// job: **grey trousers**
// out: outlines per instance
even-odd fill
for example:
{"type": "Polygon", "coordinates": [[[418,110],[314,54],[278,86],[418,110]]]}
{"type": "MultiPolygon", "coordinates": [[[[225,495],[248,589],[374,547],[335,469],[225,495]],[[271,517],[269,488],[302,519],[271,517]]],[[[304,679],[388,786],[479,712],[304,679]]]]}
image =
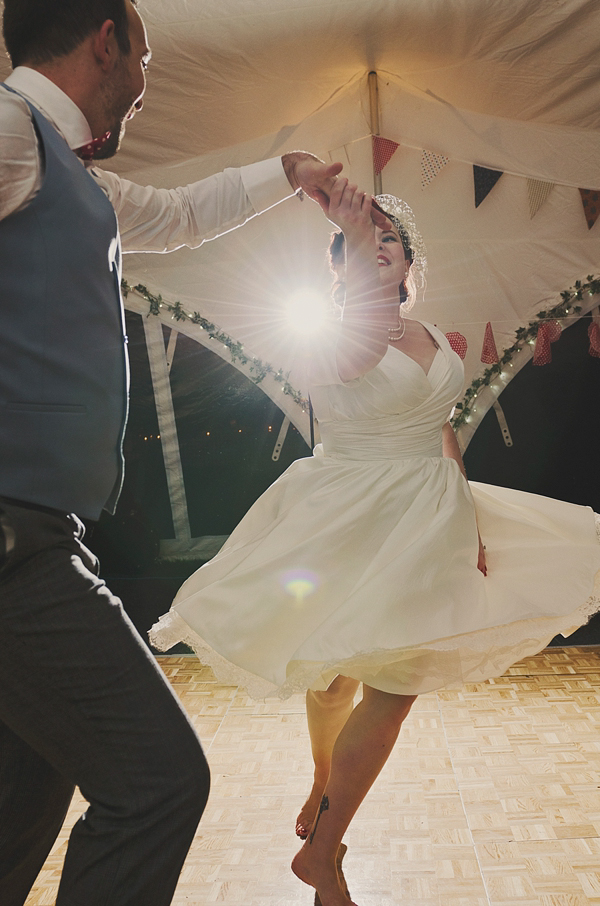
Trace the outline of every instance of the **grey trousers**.
{"type": "Polygon", "coordinates": [[[97,576],[97,560],[82,543],[84,528],[76,516],[25,506],[0,498],[0,905],[22,906],[60,829],[76,784],[90,806],[72,830],[56,906],[168,906],[187,852],[209,795],[209,772],[200,742],[164,676],[115,597],[97,576]]]}

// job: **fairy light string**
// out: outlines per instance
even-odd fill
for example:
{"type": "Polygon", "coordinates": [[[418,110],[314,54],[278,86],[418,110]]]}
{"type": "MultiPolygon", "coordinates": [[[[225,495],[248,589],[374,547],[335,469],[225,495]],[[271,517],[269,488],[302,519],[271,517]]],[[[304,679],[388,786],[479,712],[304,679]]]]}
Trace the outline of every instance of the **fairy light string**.
{"type": "Polygon", "coordinates": [[[205,318],[197,312],[188,313],[179,301],[169,302],[160,295],[153,294],[142,284],[131,286],[124,277],[121,282],[122,295],[126,298],[130,292],[134,292],[150,304],[148,314],[158,316],[162,308],[170,313],[175,321],[188,321],[202,328],[211,340],[216,340],[228,349],[233,363],[239,362],[247,368],[250,373],[248,376],[257,386],[268,376],[281,385],[282,392],[291,398],[304,411],[308,411],[308,400],[289,383],[289,372],[285,373],[282,369],[275,369],[271,364],[253,356],[249,356],[245,353],[243,344],[227,334],[219,327],[205,318]]]}
{"type": "MultiPolygon", "coordinates": [[[[583,306],[576,304],[586,296],[600,295],[600,278],[588,276],[586,282],[576,281],[573,287],[560,293],[561,301],[551,308],[539,311],[527,326],[519,327],[515,332],[515,342],[502,350],[498,362],[487,367],[481,374],[474,378],[455,408],[455,414],[451,421],[455,429],[466,423],[474,408],[479,394],[493,383],[515,356],[527,346],[535,342],[539,328],[542,323],[566,318],[581,313],[583,306]]],[[[245,353],[243,345],[197,312],[190,313],[185,310],[179,301],[169,302],[160,295],[153,294],[142,284],[131,286],[124,278],[121,284],[124,297],[133,291],[149,303],[148,315],[158,316],[161,309],[169,311],[175,321],[188,321],[201,327],[209,337],[221,343],[229,350],[232,362],[239,362],[248,368],[250,378],[257,386],[269,375],[280,384],[283,392],[294,400],[304,412],[308,410],[308,400],[288,382],[289,374],[254,356],[249,356],[245,353]]]]}
{"type": "Polygon", "coordinates": [[[527,344],[532,345],[537,338],[538,330],[542,323],[563,319],[569,316],[580,314],[583,306],[575,304],[583,299],[585,295],[600,295],[600,278],[588,275],[586,282],[576,281],[573,287],[560,293],[561,301],[552,308],[539,311],[535,317],[528,325],[518,328],[515,332],[515,342],[499,355],[499,362],[489,366],[473,380],[465,392],[462,401],[456,404],[454,417],[450,420],[455,430],[467,422],[474,408],[479,394],[493,383],[496,378],[518,353],[522,351],[527,344]]]}

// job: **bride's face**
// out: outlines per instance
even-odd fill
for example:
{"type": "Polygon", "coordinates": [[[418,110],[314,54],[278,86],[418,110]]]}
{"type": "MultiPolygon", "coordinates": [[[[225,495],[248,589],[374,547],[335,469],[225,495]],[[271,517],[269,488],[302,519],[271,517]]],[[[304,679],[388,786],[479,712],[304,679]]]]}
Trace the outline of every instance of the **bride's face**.
{"type": "Polygon", "coordinates": [[[380,278],[383,284],[399,286],[404,280],[408,272],[410,264],[406,258],[401,239],[396,229],[386,231],[376,228],[375,233],[377,260],[380,270],[380,278]]]}

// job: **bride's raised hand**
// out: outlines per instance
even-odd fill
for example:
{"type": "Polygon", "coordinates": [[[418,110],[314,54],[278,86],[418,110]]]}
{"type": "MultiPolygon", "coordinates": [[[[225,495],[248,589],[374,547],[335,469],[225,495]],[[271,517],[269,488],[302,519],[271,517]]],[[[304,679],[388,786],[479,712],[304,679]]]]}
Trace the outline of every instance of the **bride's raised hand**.
{"type": "Polygon", "coordinates": [[[381,360],[388,348],[388,325],[391,321],[389,309],[382,310],[383,285],[380,278],[379,266],[376,255],[375,228],[372,219],[372,197],[344,179],[339,177],[331,194],[328,216],[344,233],[345,261],[336,268],[336,275],[345,288],[345,295],[341,327],[336,350],[336,360],[338,372],[343,381],[348,381],[368,372],[381,360]]]}
{"type": "Polygon", "coordinates": [[[331,191],[328,214],[328,218],[341,229],[347,240],[358,239],[374,239],[374,225],[372,219],[372,196],[359,189],[356,185],[349,183],[345,177],[338,177],[331,191]]]}

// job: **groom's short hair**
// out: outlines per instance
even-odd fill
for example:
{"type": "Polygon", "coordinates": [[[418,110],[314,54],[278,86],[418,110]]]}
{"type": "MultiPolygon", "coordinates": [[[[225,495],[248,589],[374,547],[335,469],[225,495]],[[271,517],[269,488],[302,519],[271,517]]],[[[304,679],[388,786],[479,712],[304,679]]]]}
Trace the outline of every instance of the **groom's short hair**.
{"type": "Polygon", "coordinates": [[[113,20],[115,27],[115,35],[120,51],[127,56],[131,49],[127,16],[127,2],[137,6],[137,0],[4,0],[3,23],[3,32],[5,43],[13,68],[26,63],[36,65],[46,63],[70,53],[90,34],[99,29],[106,20],[113,20]]]}

